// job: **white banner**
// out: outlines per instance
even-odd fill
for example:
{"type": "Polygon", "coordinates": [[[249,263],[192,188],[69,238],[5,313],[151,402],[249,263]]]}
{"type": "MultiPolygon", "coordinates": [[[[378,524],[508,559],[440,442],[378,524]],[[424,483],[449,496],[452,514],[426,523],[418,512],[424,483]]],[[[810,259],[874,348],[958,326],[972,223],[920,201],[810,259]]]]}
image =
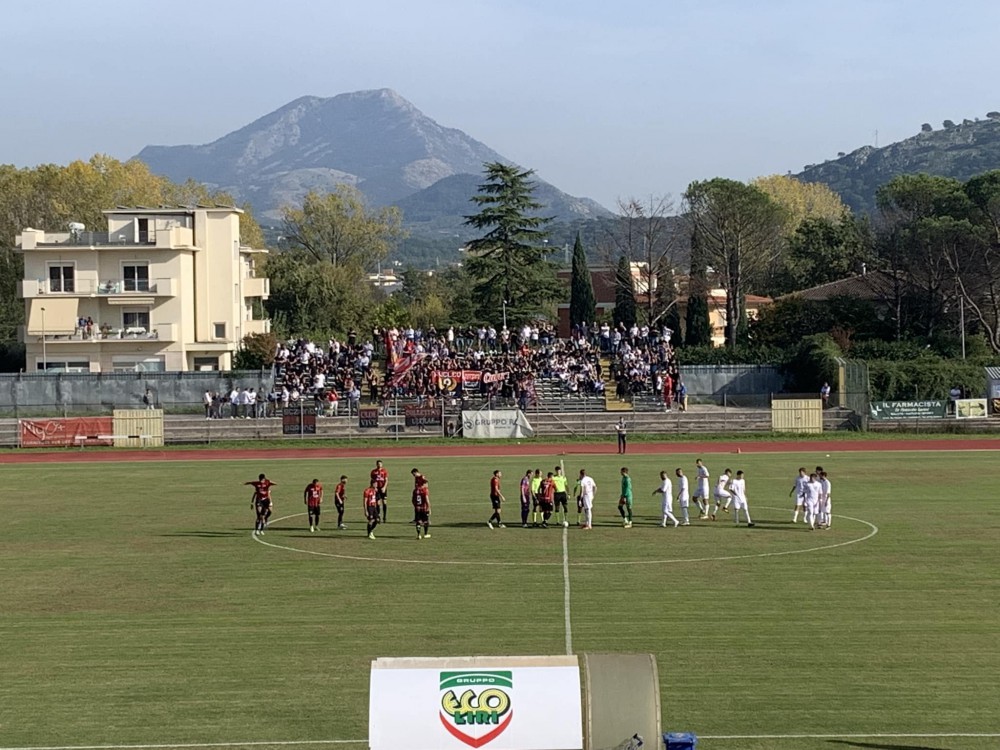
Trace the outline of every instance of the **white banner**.
{"type": "Polygon", "coordinates": [[[499,657],[378,659],[372,663],[369,718],[369,743],[371,750],[467,750],[472,747],[493,750],[578,750],[583,747],[580,670],[576,656],[554,657],[499,657]]]}
{"type": "Polygon", "coordinates": [[[523,412],[516,409],[507,410],[490,410],[468,411],[462,411],[463,433],[464,437],[479,439],[504,438],[526,438],[534,436],[534,431],[523,412]]]}

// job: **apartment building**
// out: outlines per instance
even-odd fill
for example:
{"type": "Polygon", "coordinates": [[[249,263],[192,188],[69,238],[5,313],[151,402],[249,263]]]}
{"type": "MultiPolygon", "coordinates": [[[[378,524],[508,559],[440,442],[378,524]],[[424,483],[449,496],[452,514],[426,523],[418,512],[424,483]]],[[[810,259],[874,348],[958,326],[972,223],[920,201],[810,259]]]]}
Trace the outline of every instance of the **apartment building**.
{"type": "Polygon", "coordinates": [[[269,294],[269,279],[257,276],[256,265],[263,251],[241,245],[239,227],[240,208],[199,206],[195,207],[121,208],[105,211],[107,232],[95,232],[73,221],[62,234],[27,228],[16,239],[17,250],[23,253],[25,272],[18,292],[25,302],[26,322],[23,333],[28,371],[104,372],[230,370],[234,354],[245,335],[270,331],[261,303],[269,294]]]}

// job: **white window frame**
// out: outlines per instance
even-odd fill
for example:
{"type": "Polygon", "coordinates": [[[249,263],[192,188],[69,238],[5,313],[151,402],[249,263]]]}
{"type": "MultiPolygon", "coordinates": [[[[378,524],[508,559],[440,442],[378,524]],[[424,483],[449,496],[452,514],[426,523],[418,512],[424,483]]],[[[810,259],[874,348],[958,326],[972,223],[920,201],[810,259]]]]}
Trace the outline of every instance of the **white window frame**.
{"type": "Polygon", "coordinates": [[[45,288],[50,293],[60,293],[73,294],[77,293],[77,286],[78,278],[76,265],[76,261],[70,260],[61,260],[59,261],[46,261],[46,267],[45,288]],[[65,291],[65,275],[63,270],[60,274],[60,290],[53,291],[51,283],[52,279],[51,268],[58,268],[63,269],[68,268],[72,268],[73,282],[74,289],[71,291],[65,291]]]}
{"type": "Polygon", "coordinates": [[[125,261],[121,261],[120,267],[121,289],[124,292],[149,292],[152,287],[150,272],[150,262],[147,260],[129,260],[125,261]],[[138,278],[133,280],[136,288],[132,289],[128,289],[128,281],[125,271],[126,268],[142,268],[143,266],[146,270],[145,289],[138,288],[138,278]]]}

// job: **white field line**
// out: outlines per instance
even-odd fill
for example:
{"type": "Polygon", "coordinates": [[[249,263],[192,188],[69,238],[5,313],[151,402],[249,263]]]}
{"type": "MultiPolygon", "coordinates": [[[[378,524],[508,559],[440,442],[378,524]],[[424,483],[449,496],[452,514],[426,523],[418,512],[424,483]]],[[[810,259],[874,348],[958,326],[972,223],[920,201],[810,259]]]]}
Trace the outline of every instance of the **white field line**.
{"type": "Polygon", "coordinates": [[[955,738],[1000,738],[1000,733],[874,733],[870,734],[862,733],[849,733],[847,734],[758,734],[736,735],[698,735],[698,739],[709,740],[746,740],[775,739],[779,740],[790,739],[932,739],[955,738]]]}
{"type": "Polygon", "coordinates": [[[4,747],[0,750],[175,750],[203,748],[260,747],[323,745],[352,745],[367,744],[368,740],[364,740],[262,741],[201,743],[164,744],[128,744],[49,746],[4,747]]]}
{"type": "Polygon", "coordinates": [[[565,644],[566,652],[567,655],[572,655],[573,651],[571,622],[571,596],[569,570],[569,562],[568,541],[569,529],[565,527],[562,530],[563,534],[562,538],[564,595],[565,644]]]}
{"type": "MultiPolygon", "coordinates": [[[[560,565],[564,567],[591,567],[675,564],[738,560],[803,554],[843,547],[866,541],[879,533],[879,528],[869,521],[844,515],[832,514],[837,518],[856,522],[868,527],[870,531],[864,536],[841,542],[800,549],[738,555],[691,558],[656,559],[641,559],[593,562],[569,562],[568,557],[560,562],[538,562],[471,560],[418,560],[414,559],[349,555],[303,549],[266,541],[259,536],[250,536],[254,541],[272,548],[308,555],[363,562],[457,566],[466,565],[500,567],[554,567],[560,565]]],[[[273,523],[304,515],[303,512],[272,519],[273,523]]],[[[756,506],[770,510],[788,511],[787,508],[777,508],[770,506],[756,506]]],[[[675,533],[674,529],[664,530],[665,534],[675,533]]],[[[817,530],[816,534],[820,539],[823,532],[817,530]]],[[[757,533],[766,533],[766,529],[759,529],[757,533]]],[[[568,534],[568,529],[564,529],[564,534],[568,534]]]]}
{"type": "MultiPolygon", "coordinates": [[[[4,747],[0,747],[0,750],[180,750],[206,748],[258,747],[280,747],[322,745],[356,745],[367,744],[368,740],[263,741],[167,744],[125,744],[4,747]]],[[[698,735],[699,739],[720,741],[725,740],[757,740],[766,739],[783,740],[806,739],[937,739],[960,738],[1000,738],[1000,733],[956,733],[877,733],[773,734],[707,735],[698,735]]]]}

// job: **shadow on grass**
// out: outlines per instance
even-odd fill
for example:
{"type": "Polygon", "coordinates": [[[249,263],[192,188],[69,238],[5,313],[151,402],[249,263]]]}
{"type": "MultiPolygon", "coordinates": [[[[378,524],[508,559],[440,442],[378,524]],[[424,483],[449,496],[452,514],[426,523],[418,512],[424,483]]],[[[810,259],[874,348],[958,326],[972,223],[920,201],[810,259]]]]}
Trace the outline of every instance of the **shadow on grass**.
{"type": "Polygon", "coordinates": [[[901,744],[889,744],[879,743],[861,742],[846,740],[827,740],[832,744],[838,744],[854,748],[867,748],[873,750],[948,750],[948,748],[937,746],[901,744]]]}

